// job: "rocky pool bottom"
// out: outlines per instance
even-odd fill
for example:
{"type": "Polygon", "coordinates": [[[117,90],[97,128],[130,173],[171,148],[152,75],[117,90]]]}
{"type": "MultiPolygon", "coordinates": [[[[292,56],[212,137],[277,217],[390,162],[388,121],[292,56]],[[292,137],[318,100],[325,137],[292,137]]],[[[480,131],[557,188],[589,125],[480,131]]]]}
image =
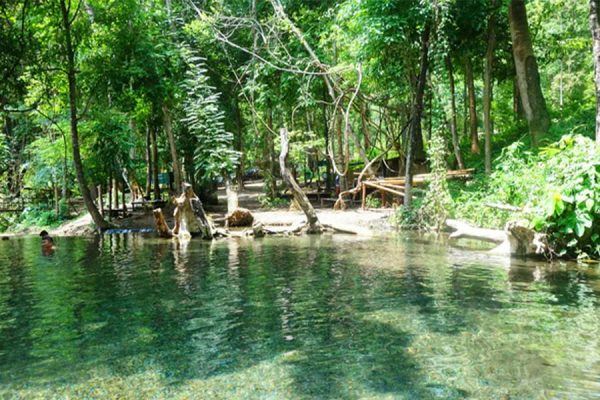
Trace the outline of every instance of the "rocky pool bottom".
{"type": "Polygon", "coordinates": [[[357,398],[388,399],[483,399],[592,398],[600,394],[600,269],[596,266],[537,263],[491,257],[483,253],[454,249],[414,237],[359,239],[349,236],[273,238],[180,244],[141,234],[121,234],[92,238],[58,238],[55,253],[44,257],[37,237],[0,241],[0,398],[236,399],[357,398]]]}

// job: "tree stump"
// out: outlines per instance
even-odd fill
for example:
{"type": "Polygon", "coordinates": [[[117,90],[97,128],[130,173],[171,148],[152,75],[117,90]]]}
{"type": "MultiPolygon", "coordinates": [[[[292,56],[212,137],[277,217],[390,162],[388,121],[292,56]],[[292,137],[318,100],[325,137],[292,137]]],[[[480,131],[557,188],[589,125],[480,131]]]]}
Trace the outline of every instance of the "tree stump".
{"type": "Polygon", "coordinates": [[[254,221],[254,217],[251,212],[247,209],[238,207],[226,217],[227,227],[251,227],[254,221]]]}
{"type": "Polygon", "coordinates": [[[165,220],[161,209],[154,210],[155,223],[159,236],[164,237],[170,237],[177,236],[182,237],[199,236],[205,239],[213,239],[215,235],[215,228],[208,218],[203,208],[202,202],[194,192],[190,184],[184,182],[182,194],[175,199],[176,207],[174,212],[175,224],[174,228],[170,230],[165,220]]]}

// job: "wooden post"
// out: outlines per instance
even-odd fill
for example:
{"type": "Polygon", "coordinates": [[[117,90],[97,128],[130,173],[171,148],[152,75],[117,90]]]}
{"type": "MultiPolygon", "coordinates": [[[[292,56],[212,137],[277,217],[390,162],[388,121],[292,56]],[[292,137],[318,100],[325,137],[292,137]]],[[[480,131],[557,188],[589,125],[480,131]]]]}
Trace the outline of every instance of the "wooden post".
{"type": "Polygon", "coordinates": [[[362,188],[362,200],[361,204],[362,206],[362,210],[365,210],[366,204],[366,192],[367,186],[363,184],[361,184],[362,188]]]}
{"type": "Polygon", "coordinates": [[[112,173],[109,174],[107,189],[107,195],[109,219],[113,218],[112,217],[112,173]]]}

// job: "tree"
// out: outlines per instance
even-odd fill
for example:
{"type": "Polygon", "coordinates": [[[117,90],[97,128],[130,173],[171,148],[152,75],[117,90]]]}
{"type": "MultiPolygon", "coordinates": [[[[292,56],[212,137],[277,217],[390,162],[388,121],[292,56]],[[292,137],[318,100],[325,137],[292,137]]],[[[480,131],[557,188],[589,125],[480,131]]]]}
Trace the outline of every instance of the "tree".
{"type": "Polygon", "coordinates": [[[596,99],[596,120],[595,137],[597,142],[600,142],[600,0],[590,0],[590,13],[589,17],[590,25],[593,41],[594,78],[596,99]]]}
{"type": "Polygon", "coordinates": [[[526,118],[528,122],[531,139],[534,146],[538,144],[540,139],[548,130],[550,123],[550,119],[543,94],[541,88],[539,70],[535,55],[533,49],[527,16],[526,8],[524,0],[511,0],[509,7],[509,19],[511,35],[513,43],[513,55],[519,91],[526,118]]]}
{"type": "Polygon", "coordinates": [[[405,182],[404,205],[408,208],[412,202],[413,156],[415,149],[415,144],[417,140],[417,136],[420,132],[421,119],[423,110],[423,100],[429,63],[429,51],[431,31],[431,21],[427,20],[423,29],[421,49],[421,58],[417,86],[411,117],[407,155],[406,159],[405,182]]]}
{"type": "Polygon", "coordinates": [[[66,4],[66,0],[60,0],[60,8],[62,19],[62,26],[64,38],[65,53],[67,60],[66,72],[68,83],[71,139],[72,144],[73,162],[79,187],[86,207],[97,227],[102,230],[110,227],[99,212],[91,195],[84,172],[81,157],[79,145],[77,103],[77,82],[76,77],[75,54],[71,33],[72,33],[72,25],[77,16],[79,8],[71,15],[71,8],[72,4],[70,0],[66,4]]]}
{"type": "Polygon", "coordinates": [[[484,115],[485,149],[484,155],[485,173],[491,174],[492,126],[492,117],[491,113],[493,92],[493,70],[494,54],[496,43],[496,14],[498,6],[497,0],[492,0],[491,5],[491,13],[489,17],[487,33],[488,41],[485,60],[484,77],[483,107],[484,115]]]}

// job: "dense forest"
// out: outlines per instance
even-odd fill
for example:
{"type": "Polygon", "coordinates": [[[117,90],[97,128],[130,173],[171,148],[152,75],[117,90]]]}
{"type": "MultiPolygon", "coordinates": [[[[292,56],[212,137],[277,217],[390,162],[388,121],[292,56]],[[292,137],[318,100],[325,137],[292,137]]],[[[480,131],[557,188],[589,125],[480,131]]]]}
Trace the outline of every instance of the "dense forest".
{"type": "Polygon", "coordinates": [[[207,203],[214,199],[215,186],[224,179],[242,189],[245,176],[261,176],[264,180],[264,204],[277,204],[281,190],[278,160],[281,127],[290,131],[290,162],[300,182],[317,181],[326,188],[352,189],[356,174],[405,177],[405,186],[396,221],[401,226],[437,226],[440,218],[457,217],[483,226],[500,227],[515,217],[525,219],[534,229],[548,233],[558,254],[600,256],[600,147],[600,118],[598,96],[600,53],[599,0],[219,0],[1,0],[0,5],[0,122],[0,201],[34,204],[18,215],[0,214],[0,227],[5,230],[17,223],[55,224],[69,217],[71,203],[80,197],[98,229],[110,226],[100,211],[102,202],[122,204],[135,198],[166,199],[188,181],[207,203]],[[445,182],[445,170],[476,169],[475,178],[468,182],[445,182]],[[441,177],[425,188],[413,188],[413,175],[428,172],[441,177]]]}

